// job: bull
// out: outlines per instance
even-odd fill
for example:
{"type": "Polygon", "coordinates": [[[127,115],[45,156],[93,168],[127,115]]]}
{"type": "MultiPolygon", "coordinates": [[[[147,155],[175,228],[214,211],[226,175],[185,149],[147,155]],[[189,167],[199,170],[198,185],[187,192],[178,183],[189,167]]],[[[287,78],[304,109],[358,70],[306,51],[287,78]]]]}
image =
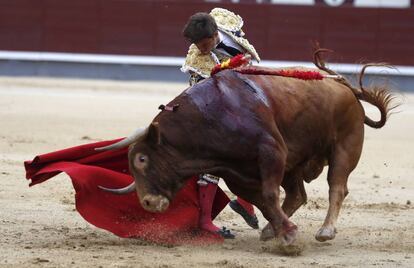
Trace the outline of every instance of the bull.
{"type": "MultiPolygon", "coordinates": [[[[374,128],[383,128],[391,109],[392,93],[384,87],[364,88],[361,82],[366,65],[361,72],[360,88],[354,88],[344,78],[309,81],[276,76],[244,74],[235,70],[225,70],[187,89],[169,103],[166,107],[179,107],[173,111],[162,110],[148,127],[115,144],[99,149],[108,150],[129,146],[128,158],[130,171],[134,178],[134,183],[122,189],[102,189],[120,194],[136,191],[143,209],[153,212],[164,212],[187,179],[195,174],[206,173],[221,177],[232,192],[255,205],[269,222],[262,232],[262,239],[278,236],[287,244],[292,243],[297,235],[297,227],[289,218],[307,199],[303,181],[310,182],[319,176],[325,165],[329,166],[327,177],[329,188],[329,208],[324,222],[315,236],[319,242],[334,239],[336,232],[335,225],[344,199],[348,193],[347,183],[349,175],[355,168],[360,158],[364,139],[364,124],[374,128]],[[375,121],[366,116],[361,101],[367,102],[377,107],[381,114],[380,121],[375,121]],[[285,198],[281,206],[280,200],[280,185],[285,191],[285,198]]],[[[315,54],[315,63],[323,73],[335,73],[326,67],[320,58],[319,51],[315,54]]]]}

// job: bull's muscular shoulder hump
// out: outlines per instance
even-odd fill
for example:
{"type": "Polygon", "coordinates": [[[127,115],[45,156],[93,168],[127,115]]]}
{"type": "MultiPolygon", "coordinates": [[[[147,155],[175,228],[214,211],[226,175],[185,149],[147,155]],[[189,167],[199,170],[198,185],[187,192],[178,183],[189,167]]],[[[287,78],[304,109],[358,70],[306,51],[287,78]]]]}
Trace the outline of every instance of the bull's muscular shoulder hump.
{"type": "Polygon", "coordinates": [[[216,83],[215,82],[212,78],[208,78],[198,83],[184,91],[183,94],[185,96],[198,107],[201,108],[217,100],[219,96],[216,83]]]}
{"type": "Polygon", "coordinates": [[[225,70],[209,78],[186,90],[184,93],[185,98],[198,110],[199,119],[203,118],[213,124],[219,124],[222,128],[223,126],[231,131],[240,131],[252,133],[261,129],[260,125],[270,120],[263,120],[272,116],[272,108],[267,96],[263,90],[252,80],[245,75],[240,74],[232,70],[225,70]]]}
{"type": "Polygon", "coordinates": [[[201,82],[185,91],[190,98],[198,107],[203,108],[208,105],[219,104],[226,108],[239,109],[245,109],[251,106],[263,105],[268,107],[270,106],[267,95],[261,87],[253,80],[244,75],[231,70],[225,70],[202,82],[201,82]]]}

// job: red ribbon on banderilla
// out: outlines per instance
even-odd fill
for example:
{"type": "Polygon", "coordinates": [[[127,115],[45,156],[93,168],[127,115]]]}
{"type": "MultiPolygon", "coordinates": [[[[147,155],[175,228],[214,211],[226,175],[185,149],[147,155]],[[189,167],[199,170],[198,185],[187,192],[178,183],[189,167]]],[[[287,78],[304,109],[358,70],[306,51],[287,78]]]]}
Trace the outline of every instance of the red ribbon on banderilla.
{"type": "Polygon", "coordinates": [[[211,76],[223,70],[228,69],[233,69],[239,67],[248,65],[251,59],[251,56],[247,54],[246,55],[240,54],[237,55],[221,63],[216,65],[211,71],[211,76]]]}
{"type": "Polygon", "coordinates": [[[233,69],[237,68],[239,69],[234,70],[242,74],[265,75],[274,75],[278,76],[289,77],[304,80],[321,80],[325,78],[340,79],[343,77],[340,75],[336,75],[324,74],[317,71],[313,71],[292,69],[281,69],[277,70],[273,69],[269,69],[257,68],[253,66],[247,66],[250,62],[251,56],[247,54],[246,55],[240,54],[232,58],[225,61],[220,64],[218,64],[213,68],[211,72],[211,76],[223,70],[228,69],[233,69]],[[244,67],[242,68],[238,68],[239,67],[244,67]]]}

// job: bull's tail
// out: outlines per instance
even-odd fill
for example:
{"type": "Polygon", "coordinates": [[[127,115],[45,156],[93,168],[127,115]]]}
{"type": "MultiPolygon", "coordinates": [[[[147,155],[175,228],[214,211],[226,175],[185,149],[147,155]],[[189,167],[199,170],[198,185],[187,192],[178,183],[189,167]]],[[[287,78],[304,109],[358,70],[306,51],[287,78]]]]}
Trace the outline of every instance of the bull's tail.
{"type": "Polygon", "coordinates": [[[391,92],[386,86],[374,85],[367,89],[364,88],[362,82],[366,67],[375,66],[390,67],[385,64],[381,63],[379,64],[368,64],[364,65],[361,71],[359,78],[359,82],[361,93],[357,98],[377,107],[380,112],[380,121],[375,121],[365,115],[364,123],[373,128],[380,128],[384,126],[390,114],[391,110],[399,106],[399,104],[392,104],[395,97],[391,92]]]}
{"type": "MultiPolygon", "coordinates": [[[[381,116],[379,121],[375,121],[365,115],[364,123],[373,128],[380,128],[384,126],[390,114],[391,110],[399,106],[399,104],[392,104],[395,97],[391,92],[386,86],[382,86],[376,85],[365,89],[362,82],[366,68],[372,66],[391,67],[383,63],[376,64],[368,64],[364,65],[359,76],[359,89],[352,86],[346,79],[342,77],[335,80],[351,89],[353,93],[354,93],[358,100],[362,100],[375,106],[379,109],[381,116]]],[[[314,53],[314,64],[320,69],[330,74],[334,75],[338,75],[337,73],[331,70],[325,66],[325,64],[319,53],[331,51],[326,49],[317,48],[314,53]]]]}

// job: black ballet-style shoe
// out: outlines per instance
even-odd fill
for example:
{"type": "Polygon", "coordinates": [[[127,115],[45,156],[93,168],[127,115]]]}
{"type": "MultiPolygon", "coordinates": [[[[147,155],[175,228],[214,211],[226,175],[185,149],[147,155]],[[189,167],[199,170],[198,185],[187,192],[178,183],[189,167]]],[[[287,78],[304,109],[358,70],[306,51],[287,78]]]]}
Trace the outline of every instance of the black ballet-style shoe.
{"type": "Polygon", "coordinates": [[[237,201],[238,200],[233,200],[229,202],[229,205],[231,209],[242,216],[245,221],[250,227],[254,229],[259,229],[258,220],[256,216],[257,215],[252,215],[247,212],[237,201]]]}
{"type": "Polygon", "coordinates": [[[224,238],[225,239],[234,239],[235,237],[235,235],[231,233],[232,232],[228,229],[225,228],[227,227],[222,227],[222,229],[218,230],[217,233],[218,234],[224,238]]]}

